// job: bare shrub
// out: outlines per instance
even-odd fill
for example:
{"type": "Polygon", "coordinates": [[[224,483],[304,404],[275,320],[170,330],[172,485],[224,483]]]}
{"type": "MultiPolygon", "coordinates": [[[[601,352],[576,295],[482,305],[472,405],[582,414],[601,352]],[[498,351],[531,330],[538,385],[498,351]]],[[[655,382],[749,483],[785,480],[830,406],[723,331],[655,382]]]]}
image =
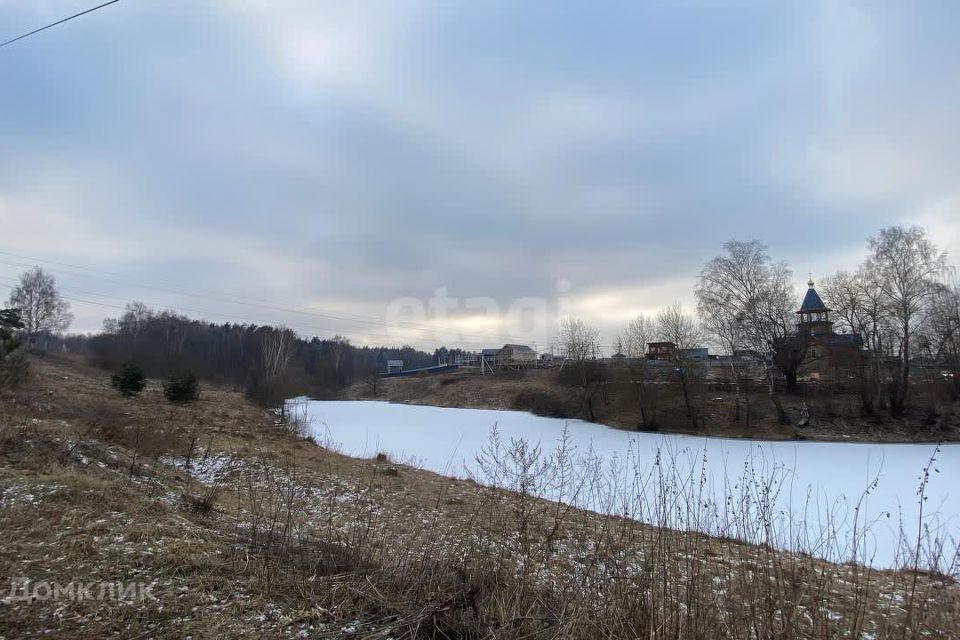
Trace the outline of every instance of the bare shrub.
{"type": "Polygon", "coordinates": [[[278,424],[288,433],[297,437],[306,437],[309,430],[309,399],[302,397],[287,401],[284,403],[280,411],[278,424]]]}
{"type": "Polygon", "coordinates": [[[527,371],[520,368],[501,368],[497,373],[498,377],[511,380],[520,380],[526,377],[527,371]]]}
{"type": "MultiPolygon", "coordinates": [[[[752,461],[725,480],[723,496],[710,493],[704,461],[689,451],[661,450],[643,473],[626,473],[638,463],[637,452],[603,466],[590,451],[576,451],[564,432],[551,450],[520,439],[503,440],[495,428],[479,458],[476,492],[470,498],[437,496],[437,508],[418,510],[407,502],[401,513],[392,513],[379,502],[382,465],[364,465],[371,475],[352,484],[335,475],[317,485],[290,459],[272,465],[268,456],[253,456],[237,480],[236,531],[244,550],[236,562],[253,565],[262,588],[287,590],[338,614],[358,637],[457,638],[654,638],[953,637],[957,604],[944,599],[943,582],[960,569],[955,549],[934,532],[922,530],[905,535],[900,558],[907,571],[885,571],[867,568],[872,522],[863,509],[877,481],[867,487],[845,525],[826,517],[820,527],[796,521],[777,506],[788,481],[785,471],[752,461]],[[449,529],[452,516],[438,507],[445,504],[456,508],[459,529],[449,529]],[[817,556],[844,562],[831,565],[817,556]]],[[[815,518],[816,504],[810,504],[808,518],[815,518]]]]}
{"type": "Polygon", "coordinates": [[[180,502],[183,510],[196,515],[203,516],[210,515],[215,509],[217,499],[220,489],[217,485],[210,487],[204,487],[199,493],[193,493],[185,492],[181,494],[180,502]]]}
{"type": "Polygon", "coordinates": [[[512,407],[517,410],[529,412],[539,416],[562,418],[569,417],[573,417],[567,409],[562,401],[552,395],[542,392],[530,390],[525,390],[517,393],[513,398],[512,407]]]}

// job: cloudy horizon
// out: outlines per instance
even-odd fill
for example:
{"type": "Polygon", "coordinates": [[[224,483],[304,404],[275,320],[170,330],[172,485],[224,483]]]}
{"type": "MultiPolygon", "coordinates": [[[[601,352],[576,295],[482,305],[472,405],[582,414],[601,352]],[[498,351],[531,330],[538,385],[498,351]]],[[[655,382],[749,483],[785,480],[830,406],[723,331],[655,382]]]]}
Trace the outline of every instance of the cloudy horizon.
{"type": "MultiPolygon", "coordinates": [[[[287,325],[306,336],[344,334],[360,345],[402,341],[423,348],[495,344],[517,333],[506,323],[467,309],[466,299],[489,298],[503,311],[519,300],[544,300],[553,314],[568,310],[601,329],[606,344],[631,317],[679,301],[692,309],[695,274],[730,239],[758,239],[793,269],[800,297],[804,281],[858,265],[868,238],[887,225],[921,223],[954,263],[960,250],[960,117],[960,44],[954,36],[960,7],[950,3],[733,2],[605,3],[331,3],[306,0],[191,3],[180,0],[163,3],[122,2],[0,50],[0,297],[25,269],[37,263],[55,275],[76,316],[71,332],[92,332],[132,299],[207,320],[287,325]],[[383,325],[397,300],[436,301],[439,295],[458,300],[448,317],[383,325]]],[[[80,0],[0,1],[0,42],[90,6],[80,0]]]]}

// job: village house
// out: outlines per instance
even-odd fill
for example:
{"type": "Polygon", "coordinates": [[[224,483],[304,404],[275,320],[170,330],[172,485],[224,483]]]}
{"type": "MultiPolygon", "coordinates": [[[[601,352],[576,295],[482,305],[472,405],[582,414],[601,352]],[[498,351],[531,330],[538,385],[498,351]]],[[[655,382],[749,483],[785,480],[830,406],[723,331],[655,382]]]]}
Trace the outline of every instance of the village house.
{"type": "Polygon", "coordinates": [[[647,352],[647,360],[672,360],[676,351],[676,346],[673,342],[667,341],[660,342],[649,342],[647,352]]]}
{"type": "MultiPolygon", "coordinates": [[[[648,343],[647,360],[662,361],[674,360],[678,354],[678,350],[674,342],[668,341],[652,342],[648,343]]],[[[684,360],[709,360],[709,349],[705,347],[695,347],[693,348],[683,349],[681,354],[684,360]]]]}
{"type": "Polygon", "coordinates": [[[504,363],[529,363],[538,361],[536,352],[527,345],[513,344],[505,344],[499,351],[497,355],[498,361],[504,363]]]}
{"type": "Polygon", "coordinates": [[[480,357],[483,362],[488,365],[492,365],[496,363],[498,355],[500,351],[499,349],[491,348],[486,348],[481,350],[480,357]]]}

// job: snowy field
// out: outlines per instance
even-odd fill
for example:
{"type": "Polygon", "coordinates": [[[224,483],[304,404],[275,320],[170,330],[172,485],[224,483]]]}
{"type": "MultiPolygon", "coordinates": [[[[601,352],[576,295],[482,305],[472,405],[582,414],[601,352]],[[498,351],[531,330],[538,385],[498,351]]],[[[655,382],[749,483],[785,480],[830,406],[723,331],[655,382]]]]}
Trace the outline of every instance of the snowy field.
{"type": "Polygon", "coordinates": [[[567,480],[561,488],[553,479],[535,478],[529,484],[535,493],[594,510],[625,515],[645,521],[771,544],[779,548],[805,551],[835,561],[851,559],[881,567],[909,564],[919,535],[925,553],[940,546],[946,555],[955,551],[960,534],[960,444],[943,445],[935,455],[936,445],[750,441],[622,431],[581,421],[544,418],[521,412],[445,408],[360,401],[311,401],[298,407],[306,416],[312,437],[320,444],[360,458],[385,452],[394,460],[450,476],[471,477],[484,484],[517,486],[516,456],[510,457],[511,444],[521,441],[542,447],[541,465],[550,465],[549,476],[564,468],[567,480]],[[924,477],[925,481],[922,526],[918,490],[924,477]],[[494,427],[499,435],[499,448],[490,444],[494,427]],[[503,466],[490,465],[491,458],[501,459],[503,466]]]}

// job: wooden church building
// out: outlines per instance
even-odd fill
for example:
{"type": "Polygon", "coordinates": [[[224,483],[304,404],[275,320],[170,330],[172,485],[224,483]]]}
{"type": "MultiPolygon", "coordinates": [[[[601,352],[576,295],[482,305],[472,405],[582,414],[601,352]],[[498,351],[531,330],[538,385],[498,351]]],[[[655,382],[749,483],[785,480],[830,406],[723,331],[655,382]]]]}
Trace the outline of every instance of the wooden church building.
{"type": "Polygon", "coordinates": [[[809,380],[837,380],[855,370],[862,343],[861,335],[854,333],[836,333],[833,327],[834,323],[830,320],[830,310],[822,300],[811,279],[808,283],[808,289],[798,311],[797,338],[806,345],[806,355],[800,373],[809,380]]]}

